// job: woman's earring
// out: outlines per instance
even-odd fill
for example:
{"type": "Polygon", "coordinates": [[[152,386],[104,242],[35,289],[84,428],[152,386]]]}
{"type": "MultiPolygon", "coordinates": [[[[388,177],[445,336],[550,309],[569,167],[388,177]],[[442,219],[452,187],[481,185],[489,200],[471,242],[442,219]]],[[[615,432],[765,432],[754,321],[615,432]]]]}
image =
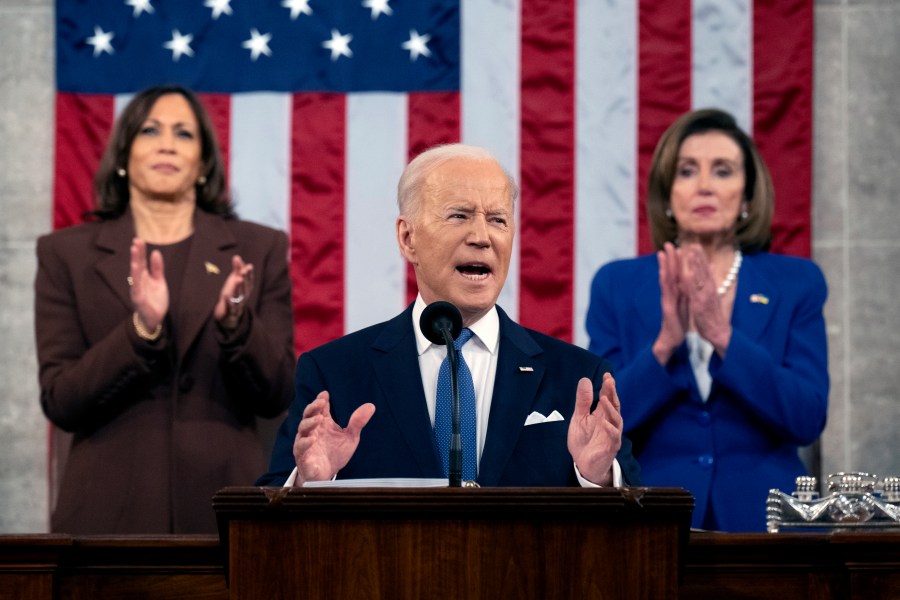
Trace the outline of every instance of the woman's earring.
{"type": "Polygon", "coordinates": [[[745,209],[741,212],[741,216],[740,214],[742,220],[747,220],[749,216],[749,214],[747,210],[745,209]]]}
{"type": "Polygon", "coordinates": [[[118,168],[116,172],[119,177],[122,178],[126,177],[127,173],[125,169],[121,167],[119,168],[118,168]]]}
{"type": "Polygon", "coordinates": [[[205,185],[207,181],[207,179],[205,176],[201,175],[198,179],[197,184],[201,186],[205,185]]]}
{"type": "Polygon", "coordinates": [[[673,213],[670,207],[665,210],[665,214],[667,218],[674,221],[673,214],[673,213]]]}

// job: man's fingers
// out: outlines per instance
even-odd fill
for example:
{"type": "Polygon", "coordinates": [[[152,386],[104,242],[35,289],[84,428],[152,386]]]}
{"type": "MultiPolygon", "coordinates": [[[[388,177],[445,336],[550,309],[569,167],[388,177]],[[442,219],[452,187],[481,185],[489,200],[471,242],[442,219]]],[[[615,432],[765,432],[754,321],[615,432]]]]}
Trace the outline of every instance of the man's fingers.
{"type": "Polygon", "coordinates": [[[615,380],[609,372],[604,375],[600,394],[606,396],[611,404],[618,413],[621,408],[615,385],[615,380]]]}
{"type": "Polygon", "coordinates": [[[303,419],[329,410],[329,395],[327,391],[324,391],[319,393],[315,400],[305,407],[303,414],[303,419]]]}
{"type": "Polygon", "coordinates": [[[357,408],[350,417],[347,429],[349,432],[355,436],[359,434],[361,430],[369,421],[375,412],[375,405],[371,403],[366,403],[357,408]]]}
{"type": "Polygon", "coordinates": [[[590,413],[590,409],[593,398],[593,388],[592,381],[588,378],[584,377],[579,380],[576,392],[576,402],[573,417],[573,421],[579,418],[583,418],[590,413]]]}

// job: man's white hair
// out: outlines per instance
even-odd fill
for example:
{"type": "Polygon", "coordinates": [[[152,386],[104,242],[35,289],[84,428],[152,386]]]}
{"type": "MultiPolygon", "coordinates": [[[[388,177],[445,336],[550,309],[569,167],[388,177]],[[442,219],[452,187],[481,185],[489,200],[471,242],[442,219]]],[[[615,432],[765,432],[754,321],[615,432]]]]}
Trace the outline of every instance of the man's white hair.
{"type": "Polygon", "coordinates": [[[398,184],[398,204],[400,215],[410,218],[414,218],[419,206],[423,187],[428,175],[434,170],[450,160],[462,158],[480,161],[489,161],[498,165],[506,176],[511,197],[514,206],[519,194],[519,188],[515,180],[509,173],[489,151],[481,147],[457,143],[436,146],[424,151],[415,157],[405,168],[398,184]]]}

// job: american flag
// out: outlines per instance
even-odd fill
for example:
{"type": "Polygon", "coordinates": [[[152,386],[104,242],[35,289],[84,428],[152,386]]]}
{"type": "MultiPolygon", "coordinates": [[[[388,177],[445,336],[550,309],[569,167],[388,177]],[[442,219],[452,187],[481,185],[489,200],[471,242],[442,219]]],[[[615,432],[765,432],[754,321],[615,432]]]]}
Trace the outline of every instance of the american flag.
{"type": "Polygon", "coordinates": [[[292,270],[297,352],[397,314],[415,295],[415,285],[397,249],[394,235],[396,183],[405,163],[420,150],[437,143],[460,141],[489,148],[522,183],[516,244],[508,281],[498,303],[522,324],[585,346],[584,320],[591,276],[603,262],[652,250],[642,204],[650,155],[661,133],[681,112],[713,105],[731,111],[756,140],[773,173],[777,192],[774,251],[809,256],[810,234],[813,2],[802,0],[57,0],[57,98],[54,227],[74,225],[92,204],[90,182],[117,113],[137,89],[165,83],[179,83],[197,91],[213,116],[229,169],[229,182],[239,215],[289,232],[292,270]]]}

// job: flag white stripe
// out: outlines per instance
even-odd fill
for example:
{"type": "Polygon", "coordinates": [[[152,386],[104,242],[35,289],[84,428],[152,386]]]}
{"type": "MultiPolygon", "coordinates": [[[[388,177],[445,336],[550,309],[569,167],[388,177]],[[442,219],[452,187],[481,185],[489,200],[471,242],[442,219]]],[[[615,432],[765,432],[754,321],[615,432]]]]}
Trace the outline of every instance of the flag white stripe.
{"type": "Polygon", "coordinates": [[[395,316],[405,305],[405,262],[399,252],[395,232],[397,212],[396,187],[406,161],[408,124],[407,95],[399,93],[361,93],[347,95],[345,241],[345,332],[351,332],[395,316]]]}
{"type": "Polygon", "coordinates": [[[291,122],[292,99],[290,94],[278,93],[243,93],[231,95],[231,105],[229,151],[229,177],[235,209],[242,219],[258,222],[283,231],[289,231],[290,216],[291,122]]]}
{"type": "Polygon", "coordinates": [[[576,344],[586,347],[588,342],[584,321],[589,302],[591,280],[599,266],[613,259],[634,256],[637,246],[636,163],[637,61],[637,8],[634,0],[579,0],[578,7],[576,58],[576,85],[575,280],[573,337],[576,344]]]}
{"type": "Polygon", "coordinates": [[[133,98],[134,94],[119,94],[114,96],[114,117],[116,120],[127,105],[133,98]]]}
{"type": "MultiPolygon", "coordinates": [[[[513,176],[519,179],[520,115],[519,107],[520,73],[520,0],[487,2],[476,0],[462,0],[461,7],[462,46],[461,51],[461,139],[464,143],[486,147],[513,176]]],[[[519,274],[519,248],[517,235],[506,283],[497,301],[514,320],[518,318],[519,274]]]]}
{"type": "Polygon", "coordinates": [[[752,132],[752,0],[694,0],[692,7],[692,104],[693,108],[716,107],[731,112],[745,131],[752,132]]]}

